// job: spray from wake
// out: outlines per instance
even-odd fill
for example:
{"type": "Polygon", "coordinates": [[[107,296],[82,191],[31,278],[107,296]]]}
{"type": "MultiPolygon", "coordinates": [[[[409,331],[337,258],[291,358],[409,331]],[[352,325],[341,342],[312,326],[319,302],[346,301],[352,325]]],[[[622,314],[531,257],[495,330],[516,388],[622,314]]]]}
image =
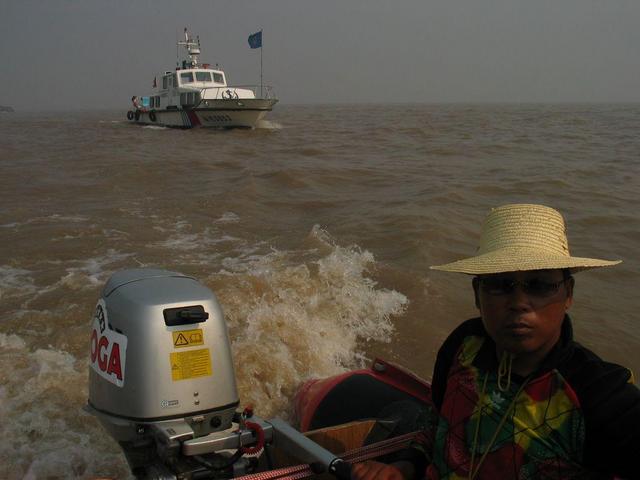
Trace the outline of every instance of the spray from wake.
{"type": "Polygon", "coordinates": [[[241,402],[254,405],[259,414],[265,417],[290,414],[289,403],[300,384],[308,378],[328,376],[363,365],[366,361],[362,347],[369,341],[389,341],[393,328],[391,316],[402,314],[409,300],[398,292],[378,288],[366,272],[376,264],[372,254],[355,246],[343,247],[332,245],[328,233],[315,226],[311,235],[329,251],[326,255],[309,259],[301,263],[292,262],[292,253],[276,251],[264,256],[252,258],[245,262],[229,261],[226,268],[210,278],[224,308],[231,336],[241,402]]]}
{"type": "Polygon", "coordinates": [[[0,365],[4,365],[0,378],[0,417],[7,420],[3,427],[6,440],[0,443],[0,477],[5,479],[74,478],[90,478],[108,472],[125,479],[129,471],[116,443],[105,435],[95,419],[80,410],[88,397],[87,376],[88,363],[85,359],[77,360],[69,353],[51,348],[42,348],[30,351],[23,339],[17,335],[0,333],[0,365]]]}
{"type": "Polygon", "coordinates": [[[255,127],[257,129],[264,129],[279,130],[283,128],[282,125],[277,122],[264,119],[258,121],[255,127]]]}

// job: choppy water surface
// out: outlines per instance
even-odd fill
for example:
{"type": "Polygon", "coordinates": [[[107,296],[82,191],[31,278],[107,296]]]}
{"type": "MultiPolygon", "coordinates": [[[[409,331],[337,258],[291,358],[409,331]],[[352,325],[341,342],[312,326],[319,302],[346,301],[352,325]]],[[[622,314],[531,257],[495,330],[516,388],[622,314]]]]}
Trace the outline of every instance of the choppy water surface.
{"type": "Polygon", "coordinates": [[[127,476],[127,468],[118,448],[81,408],[87,401],[89,320],[103,284],[114,270],[142,266],[159,267],[191,274],[217,293],[229,325],[242,403],[252,403],[261,416],[289,415],[291,395],[306,378],[333,374],[366,363],[377,354],[400,363],[429,379],[437,348],[450,329],[475,313],[469,277],[427,270],[431,266],[473,254],[481,220],[490,207],[511,202],[545,203],[561,210],[567,219],[573,254],[623,260],[622,266],[578,274],[573,316],[577,338],[602,356],[640,371],[640,330],[636,313],[639,307],[640,185],[640,105],[484,106],[372,106],[279,106],[262,128],[245,131],[172,130],[128,125],[122,112],[7,114],[0,116],[0,406],[5,441],[0,446],[0,478],[88,478],[96,475],[127,476]]]}

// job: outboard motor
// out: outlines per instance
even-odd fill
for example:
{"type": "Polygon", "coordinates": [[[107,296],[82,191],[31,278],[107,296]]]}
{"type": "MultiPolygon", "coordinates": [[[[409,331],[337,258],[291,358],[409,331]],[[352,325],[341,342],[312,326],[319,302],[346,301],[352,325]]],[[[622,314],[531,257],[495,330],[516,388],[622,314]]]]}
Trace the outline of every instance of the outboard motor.
{"type": "MultiPolygon", "coordinates": [[[[143,478],[168,478],[166,470],[183,473],[199,471],[205,463],[221,466],[222,472],[232,467],[227,458],[213,458],[187,463],[181,454],[185,440],[204,438],[214,432],[224,431],[231,428],[239,402],[228,335],[221,309],[214,294],[195,280],[179,273],[152,269],[133,269],[115,273],[108,281],[97,304],[92,326],[88,410],[96,415],[110,435],[121,445],[134,474],[143,478]]],[[[238,446],[238,434],[233,434],[234,442],[238,446]]],[[[200,448],[198,454],[213,453],[200,448]]]]}
{"type": "Polygon", "coordinates": [[[297,455],[302,461],[321,464],[326,471],[342,471],[345,479],[350,477],[345,463],[279,419],[263,421],[249,409],[237,411],[239,403],[228,335],[221,309],[213,292],[192,278],[175,272],[153,269],[131,269],[115,273],[108,281],[97,304],[92,326],[90,348],[89,396],[86,410],[96,416],[107,431],[122,447],[133,474],[140,479],[186,480],[207,478],[226,479],[254,472],[258,464],[257,453],[270,444],[297,455]]]}

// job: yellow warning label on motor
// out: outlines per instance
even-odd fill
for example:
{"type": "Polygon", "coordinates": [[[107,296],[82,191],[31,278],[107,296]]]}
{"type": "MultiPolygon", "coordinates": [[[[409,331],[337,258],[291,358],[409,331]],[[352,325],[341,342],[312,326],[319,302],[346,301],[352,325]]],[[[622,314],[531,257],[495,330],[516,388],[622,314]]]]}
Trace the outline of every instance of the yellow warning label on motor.
{"type": "Polygon", "coordinates": [[[210,349],[202,349],[170,353],[170,357],[172,377],[173,381],[183,380],[188,379],[212,375],[211,361],[210,356],[210,349]]]}
{"type": "Polygon", "coordinates": [[[195,330],[179,331],[172,332],[173,338],[173,344],[175,348],[203,345],[203,334],[202,329],[193,329],[195,330]]]}

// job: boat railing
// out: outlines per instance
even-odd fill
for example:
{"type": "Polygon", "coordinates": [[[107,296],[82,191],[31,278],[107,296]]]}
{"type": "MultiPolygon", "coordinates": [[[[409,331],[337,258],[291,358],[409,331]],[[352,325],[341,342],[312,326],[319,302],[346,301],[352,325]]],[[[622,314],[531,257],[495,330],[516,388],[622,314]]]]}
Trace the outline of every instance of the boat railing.
{"type": "Polygon", "coordinates": [[[262,100],[276,99],[273,87],[266,85],[228,85],[223,87],[205,87],[200,90],[200,98],[214,99],[215,100],[221,99],[225,100],[234,99],[241,97],[237,92],[237,90],[250,90],[256,99],[264,99],[262,100]],[[209,95],[205,95],[205,92],[214,94],[213,98],[209,95]]]}

